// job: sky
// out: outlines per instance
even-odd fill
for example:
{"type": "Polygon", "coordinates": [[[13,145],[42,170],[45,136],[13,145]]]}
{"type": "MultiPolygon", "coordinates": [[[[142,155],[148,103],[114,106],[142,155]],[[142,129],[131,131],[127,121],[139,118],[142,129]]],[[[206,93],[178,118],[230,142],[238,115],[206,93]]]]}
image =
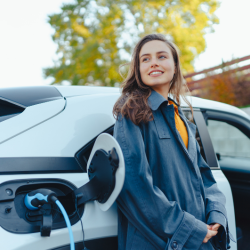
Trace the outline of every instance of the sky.
{"type": "MultiPolygon", "coordinates": [[[[17,0],[7,1],[1,0],[0,6],[0,87],[31,86],[46,85],[51,83],[53,79],[44,79],[42,69],[48,67],[53,66],[53,62],[56,58],[56,51],[57,47],[51,38],[53,30],[47,22],[49,14],[59,13],[62,3],[66,3],[73,2],[73,0],[17,0]]],[[[250,55],[250,16],[249,12],[250,8],[250,0],[221,0],[221,5],[216,14],[220,20],[220,24],[214,26],[215,32],[210,34],[205,35],[207,46],[206,51],[201,54],[195,61],[194,65],[196,71],[198,71],[218,65],[223,61],[229,61],[235,58],[250,55]]]]}

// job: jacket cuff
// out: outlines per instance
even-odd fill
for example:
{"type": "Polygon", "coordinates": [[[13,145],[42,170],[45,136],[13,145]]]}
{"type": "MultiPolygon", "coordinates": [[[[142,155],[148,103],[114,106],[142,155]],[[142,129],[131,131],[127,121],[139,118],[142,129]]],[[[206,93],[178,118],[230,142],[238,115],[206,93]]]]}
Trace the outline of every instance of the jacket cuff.
{"type": "Polygon", "coordinates": [[[208,216],[207,224],[218,223],[221,225],[216,236],[212,238],[211,243],[213,244],[216,249],[229,249],[230,247],[230,239],[235,242],[236,242],[234,238],[230,233],[228,228],[228,224],[227,219],[224,214],[218,211],[211,211],[208,216]]]}
{"type": "Polygon", "coordinates": [[[208,218],[209,213],[212,211],[216,211],[221,212],[226,218],[227,214],[226,210],[224,206],[225,205],[223,205],[219,202],[213,202],[209,203],[206,207],[206,218],[208,218]]]}
{"type": "Polygon", "coordinates": [[[207,222],[208,225],[215,223],[219,223],[222,227],[224,227],[226,233],[227,218],[226,220],[226,217],[221,212],[217,211],[211,211],[209,214],[209,216],[207,222]]]}
{"type": "Polygon", "coordinates": [[[190,249],[199,249],[204,239],[207,234],[208,229],[205,223],[199,220],[198,220],[192,215],[186,212],[184,212],[184,216],[182,221],[180,225],[171,239],[170,243],[169,244],[166,248],[165,250],[170,250],[183,249],[183,248],[185,244],[185,248],[190,249]]]}

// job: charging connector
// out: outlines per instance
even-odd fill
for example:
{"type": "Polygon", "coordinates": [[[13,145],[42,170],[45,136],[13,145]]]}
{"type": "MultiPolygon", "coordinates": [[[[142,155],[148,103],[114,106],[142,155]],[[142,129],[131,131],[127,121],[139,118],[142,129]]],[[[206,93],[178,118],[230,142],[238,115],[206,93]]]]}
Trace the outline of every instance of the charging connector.
{"type": "Polygon", "coordinates": [[[24,202],[26,206],[29,210],[37,210],[45,204],[52,204],[56,202],[57,198],[56,193],[48,189],[38,189],[33,191],[32,191],[25,196],[24,202]]]}
{"type": "Polygon", "coordinates": [[[26,206],[29,210],[36,210],[43,206],[45,204],[51,204],[55,203],[61,211],[64,217],[66,224],[68,228],[70,239],[70,244],[71,250],[75,250],[75,246],[74,241],[73,234],[70,221],[68,216],[64,208],[56,196],[56,193],[48,189],[38,189],[28,193],[25,197],[24,202],[26,206]]]}

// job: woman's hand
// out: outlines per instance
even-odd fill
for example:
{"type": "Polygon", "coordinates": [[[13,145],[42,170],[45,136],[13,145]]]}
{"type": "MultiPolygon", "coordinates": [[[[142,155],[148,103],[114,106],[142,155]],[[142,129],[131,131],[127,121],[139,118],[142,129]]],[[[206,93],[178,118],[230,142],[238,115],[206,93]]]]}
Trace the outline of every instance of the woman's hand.
{"type": "Polygon", "coordinates": [[[211,224],[208,226],[212,227],[209,229],[213,231],[218,231],[218,230],[221,225],[218,223],[214,223],[216,224],[211,224]]]}
{"type": "Polygon", "coordinates": [[[207,243],[209,239],[216,235],[218,232],[219,231],[216,231],[212,230],[212,227],[216,225],[217,224],[213,225],[209,226],[211,225],[207,225],[208,230],[207,233],[206,237],[204,238],[203,243],[207,243]]]}

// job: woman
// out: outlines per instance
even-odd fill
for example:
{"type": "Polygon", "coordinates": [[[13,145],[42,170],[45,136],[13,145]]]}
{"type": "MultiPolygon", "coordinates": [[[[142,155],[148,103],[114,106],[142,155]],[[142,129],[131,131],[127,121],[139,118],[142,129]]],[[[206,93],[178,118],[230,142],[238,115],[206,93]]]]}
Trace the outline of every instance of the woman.
{"type": "Polygon", "coordinates": [[[226,249],[229,245],[228,230],[224,195],[219,191],[210,169],[201,156],[199,146],[195,138],[196,126],[185,118],[180,108],[180,96],[191,106],[184,96],[184,81],[180,69],[178,54],[175,46],[159,34],[150,34],[141,39],[135,47],[128,75],[123,84],[122,95],[115,104],[113,112],[117,119],[114,131],[114,136],[120,145],[124,155],[126,172],[124,187],[117,200],[118,208],[118,238],[119,250],[142,249],[148,250],[157,249],[173,249],[194,250],[226,249]],[[173,99],[168,98],[169,94],[172,94],[173,99]]]}

